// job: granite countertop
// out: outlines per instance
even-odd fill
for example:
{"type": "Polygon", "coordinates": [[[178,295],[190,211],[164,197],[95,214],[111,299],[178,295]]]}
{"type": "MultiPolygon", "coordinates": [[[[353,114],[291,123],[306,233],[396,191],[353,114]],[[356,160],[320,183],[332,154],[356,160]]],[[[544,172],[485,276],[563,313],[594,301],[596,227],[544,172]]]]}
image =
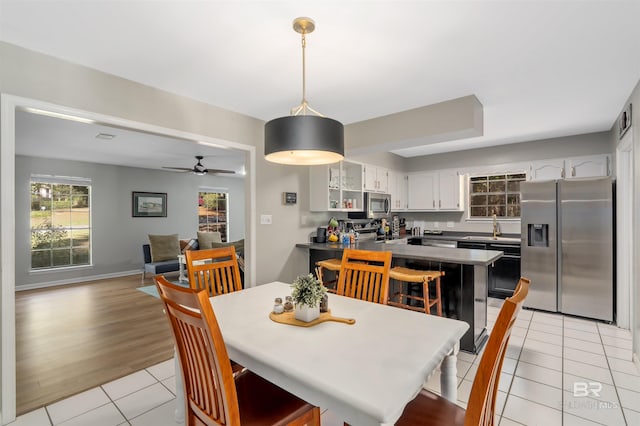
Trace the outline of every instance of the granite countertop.
{"type": "MultiPolygon", "coordinates": [[[[348,247],[349,248],[377,251],[391,251],[394,257],[406,259],[415,259],[435,261],[446,263],[487,266],[504,255],[502,251],[490,250],[481,250],[457,248],[447,248],[400,244],[394,244],[376,243],[372,241],[362,241],[348,247]]],[[[341,251],[344,249],[344,245],[337,243],[300,243],[295,246],[301,248],[306,248],[310,250],[341,251]]]]}

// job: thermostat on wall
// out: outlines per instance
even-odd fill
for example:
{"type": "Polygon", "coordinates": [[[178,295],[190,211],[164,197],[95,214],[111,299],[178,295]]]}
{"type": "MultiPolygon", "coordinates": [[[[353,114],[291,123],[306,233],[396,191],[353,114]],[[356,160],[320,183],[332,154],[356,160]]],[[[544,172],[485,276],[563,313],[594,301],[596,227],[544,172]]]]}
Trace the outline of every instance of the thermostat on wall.
{"type": "Polygon", "coordinates": [[[292,205],[297,203],[297,193],[295,192],[283,192],[283,204],[288,205],[292,205]]]}

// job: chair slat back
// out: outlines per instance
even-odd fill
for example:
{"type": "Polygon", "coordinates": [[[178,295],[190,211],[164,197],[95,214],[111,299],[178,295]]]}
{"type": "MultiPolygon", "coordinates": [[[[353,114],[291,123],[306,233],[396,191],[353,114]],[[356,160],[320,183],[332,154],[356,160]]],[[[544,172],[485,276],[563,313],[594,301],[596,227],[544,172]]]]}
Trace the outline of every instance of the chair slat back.
{"type": "Polygon", "coordinates": [[[235,384],[230,362],[220,330],[206,292],[173,285],[161,276],[156,276],[154,279],[166,312],[174,337],[183,376],[183,387],[185,402],[186,425],[241,425],[235,384]]]}
{"type": "Polygon", "coordinates": [[[386,251],[374,251],[351,249],[344,249],[339,277],[337,294],[376,303],[386,304],[388,299],[389,273],[391,265],[392,252],[386,251]]]}
{"type": "Polygon", "coordinates": [[[465,426],[493,425],[494,419],[496,398],[499,380],[503,362],[513,325],[522,307],[523,302],[527,295],[530,283],[529,279],[521,277],[512,297],[505,299],[492,330],[477,371],[470,394],[465,416],[465,426]]]}
{"type": "Polygon", "coordinates": [[[207,291],[209,296],[213,296],[241,290],[242,286],[237,258],[234,245],[221,248],[198,250],[189,250],[185,251],[186,264],[190,287],[194,289],[203,289],[207,291]]]}

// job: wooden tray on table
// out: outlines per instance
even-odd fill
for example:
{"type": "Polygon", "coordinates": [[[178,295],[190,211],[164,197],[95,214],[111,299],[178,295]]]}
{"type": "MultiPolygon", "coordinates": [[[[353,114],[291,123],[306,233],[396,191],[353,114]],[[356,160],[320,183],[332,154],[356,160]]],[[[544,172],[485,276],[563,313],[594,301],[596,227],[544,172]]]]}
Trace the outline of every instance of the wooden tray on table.
{"type": "Polygon", "coordinates": [[[321,323],[330,321],[343,323],[351,325],[355,324],[355,319],[349,318],[336,317],[331,315],[331,310],[320,314],[320,317],[310,322],[301,321],[295,318],[295,312],[286,312],[279,314],[272,312],[269,315],[270,319],[275,322],[302,327],[311,327],[321,323]]]}

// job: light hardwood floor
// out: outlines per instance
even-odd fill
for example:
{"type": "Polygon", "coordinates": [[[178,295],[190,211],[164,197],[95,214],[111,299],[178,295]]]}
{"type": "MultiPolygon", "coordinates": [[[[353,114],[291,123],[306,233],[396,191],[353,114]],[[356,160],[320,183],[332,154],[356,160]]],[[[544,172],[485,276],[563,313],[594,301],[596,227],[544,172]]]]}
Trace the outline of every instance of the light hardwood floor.
{"type": "MultiPolygon", "coordinates": [[[[140,286],[140,274],[132,276],[43,289],[16,292],[16,335],[17,413],[21,414],[129,374],[171,358],[173,354],[172,336],[159,299],[135,289],[140,286]]],[[[151,285],[153,280],[147,279],[144,285],[151,285]]]]}

